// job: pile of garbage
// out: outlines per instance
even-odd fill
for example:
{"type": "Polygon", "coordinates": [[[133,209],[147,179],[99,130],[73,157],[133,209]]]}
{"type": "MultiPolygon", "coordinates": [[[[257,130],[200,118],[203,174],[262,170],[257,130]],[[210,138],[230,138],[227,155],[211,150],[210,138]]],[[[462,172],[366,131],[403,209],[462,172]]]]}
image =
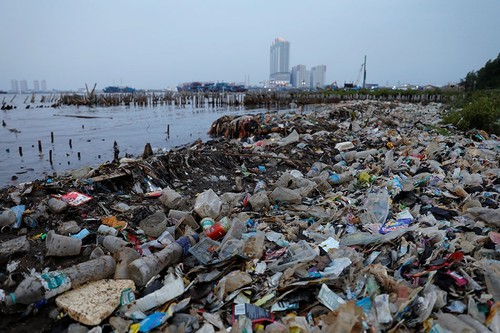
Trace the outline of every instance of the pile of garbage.
{"type": "Polygon", "coordinates": [[[500,198],[499,138],[481,131],[460,133],[439,124],[442,104],[407,104],[391,102],[359,101],[319,106],[314,112],[274,113],[241,117],[223,117],[212,125],[212,134],[222,136],[143,159],[131,158],[6,188],[0,191],[0,263],[0,323],[2,331],[23,332],[333,332],[500,332],[500,198]]]}

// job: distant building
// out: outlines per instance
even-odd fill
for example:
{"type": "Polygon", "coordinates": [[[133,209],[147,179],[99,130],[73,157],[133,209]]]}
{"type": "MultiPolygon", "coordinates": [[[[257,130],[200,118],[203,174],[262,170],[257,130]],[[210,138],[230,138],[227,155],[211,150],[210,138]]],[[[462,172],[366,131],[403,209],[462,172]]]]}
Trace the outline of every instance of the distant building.
{"type": "Polygon", "coordinates": [[[42,80],[41,83],[41,90],[45,92],[46,90],[47,92],[47,85],[46,80],[42,80]]]}
{"type": "Polygon", "coordinates": [[[11,82],[11,92],[14,93],[18,93],[19,91],[19,84],[18,80],[12,79],[11,82]]]}
{"type": "Polygon", "coordinates": [[[311,88],[315,88],[319,87],[321,88],[325,86],[326,74],[326,66],[324,65],[317,65],[319,66],[312,67],[310,74],[310,86],[311,88]]]}
{"type": "Polygon", "coordinates": [[[290,71],[289,67],[290,57],[290,43],[282,38],[276,38],[270,48],[270,81],[278,85],[285,85],[290,83],[290,71]]]}
{"type": "Polygon", "coordinates": [[[34,80],[33,84],[34,86],[34,92],[39,92],[40,90],[40,85],[38,80],[34,80]]]}
{"type": "Polygon", "coordinates": [[[291,83],[293,87],[300,88],[309,88],[310,86],[310,74],[305,65],[299,65],[292,67],[291,78],[291,83]]]}
{"type": "Polygon", "coordinates": [[[21,93],[25,93],[28,92],[28,85],[26,80],[21,80],[20,83],[20,87],[21,93]]]}

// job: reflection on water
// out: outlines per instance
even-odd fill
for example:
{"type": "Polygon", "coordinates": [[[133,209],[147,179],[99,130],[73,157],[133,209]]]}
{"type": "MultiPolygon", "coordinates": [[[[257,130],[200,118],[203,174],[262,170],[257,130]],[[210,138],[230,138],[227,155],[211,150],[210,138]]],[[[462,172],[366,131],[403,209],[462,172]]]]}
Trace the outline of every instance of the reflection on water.
{"type": "Polygon", "coordinates": [[[35,103],[25,104],[26,95],[17,95],[11,104],[14,95],[0,95],[7,104],[17,105],[16,109],[0,111],[4,125],[0,129],[0,186],[41,178],[56,172],[88,166],[95,166],[113,159],[113,142],[117,141],[120,151],[120,157],[130,154],[136,156],[141,154],[146,143],[150,143],[153,148],[167,149],[193,142],[199,138],[203,140],[208,139],[207,132],[212,122],[225,114],[233,114],[258,113],[268,111],[263,109],[246,110],[242,108],[193,108],[190,104],[183,108],[168,105],[151,107],[124,107],[94,108],[66,106],[55,109],[50,107],[50,103],[42,104],[38,95],[35,103]],[[52,151],[53,165],[49,161],[49,151],[52,151]],[[169,124],[171,137],[167,137],[166,129],[169,124]],[[41,141],[42,153],[39,153],[38,141],[41,141]],[[15,181],[10,180],[14,174],[19,178],[15,181]],[[54,139],[52,144],[51,133],[54,139]],[[19,153],[22,148],[22,157],[19,153]],[[27,104],[31,107],[26,109],[27,104]]]}

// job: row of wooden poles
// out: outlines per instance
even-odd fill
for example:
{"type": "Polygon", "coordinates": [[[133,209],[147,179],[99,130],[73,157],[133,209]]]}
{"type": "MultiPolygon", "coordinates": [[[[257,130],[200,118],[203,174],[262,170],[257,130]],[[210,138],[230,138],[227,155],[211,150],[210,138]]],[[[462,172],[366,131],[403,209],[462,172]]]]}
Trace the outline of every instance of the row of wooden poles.
{"type": "Polygon", "coordinates": [[[58,105],[93,106],[103,107],[124,105],[127,106],[137,106],[141,107],[150,106],[169,105],[183,107],[190,105],[194,108],[233,106],[238,106],[242,104],[245,96],[243,93],[218,93],[214,92],[196,93],[183,92],[179,93],[175,92],[166,92],[162,94],[154,93],[129,93],[107,94],[95,94],[87,95],[73,94],[61,95],[58,105]]]}
{"type": "MultiPolygon", "coordinates": [[[[97,93],[93,90],[87,94],[43,95],[40,102],[45,103],[51,103],[56,107],[62,105],[91,106],[103,107],[118,106],[122,105],[139,107],[168,105],[182,107],[190,106],[194,108],[217,107],[234,107],[242,105],[252,107],[281,107],[293,104],[300,105],[337,103],[342,101],[361,100],[397,101],[416,103],[429,102],[443,102],[443,96],[439,94],[390,93],[377,95],[373,94],[361,94],[357,93],[347,94],[316,92],[259,91],[242,93],[224,92],[175,92],[171,91],[163,93],[131,93],[103,94],[97,93]]],[[[35,95],[26,97],[25,104],[31,97],[31,103],[35,103],[35,95]]]]}
{"type": "MultiPolygon", "coordinates": [[[[39,155],[43,155],[42,141],[40,140],[38,140],[38,151],[39,155]]],[[[53,151],[51,150],[49,150],[49,161],[52,166],[53,163],[53,151]]],[[[23,155],[23,147],[19,145],[18,150],[20,157],[24,156],[23,155]]],[[[51,132],[51,144],[54,144],[54,132],[51,132]]],[[[72,143],[72,139],[69,139],[69,146],[71,150],[73,148],[72,143]]],[[[77,152],[77,157],[79,161],[81,158],[81,153],[79,152],[77,152]]]]}

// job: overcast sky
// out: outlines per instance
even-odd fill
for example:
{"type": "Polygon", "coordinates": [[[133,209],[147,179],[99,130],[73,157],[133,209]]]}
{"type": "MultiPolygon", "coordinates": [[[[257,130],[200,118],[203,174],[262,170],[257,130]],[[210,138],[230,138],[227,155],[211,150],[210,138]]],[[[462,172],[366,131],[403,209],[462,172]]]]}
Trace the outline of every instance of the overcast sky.
{"type": "Polygon", "coordinates": [[[96,83],[101,89],[109,85],[127,85],[137,88],[161,88],[174,87],[181,82],[198,81],[244,82],[247,75],[252,85],[269,79],[270,46],[275,38],[281,37],[290,42],[290,64],[312,66],[323,64],[327,66],[327,82],[352,82],[358,79],[363,58],[367,54],[367,82],[392,85],[408,83],[442,85],[461,80],[469,71],[481,68],[487,60],[496,58],[500,51],[500,0],[494,0],[271,0],[182,0],[178,1],[156,0],[0,0],[0,41],[0,89],[10,90],[10,79],[27,80],[29,89],[33,88],[33,80],[46,80],[49,89],[76,89],[96,83]]]}

